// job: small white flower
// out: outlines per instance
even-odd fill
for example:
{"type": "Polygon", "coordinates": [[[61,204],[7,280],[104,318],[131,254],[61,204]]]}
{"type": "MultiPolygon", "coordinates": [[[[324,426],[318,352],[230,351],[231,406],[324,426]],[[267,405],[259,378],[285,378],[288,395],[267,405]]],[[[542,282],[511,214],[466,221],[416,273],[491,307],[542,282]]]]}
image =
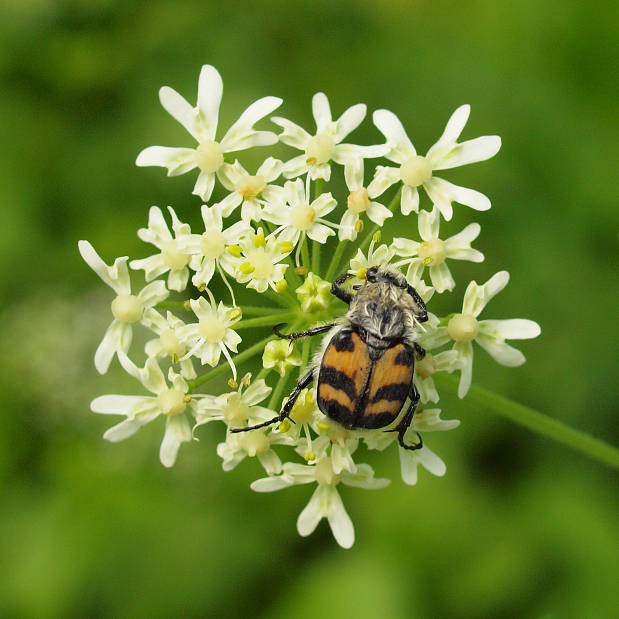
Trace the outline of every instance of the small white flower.
{"type": "Polygon", "coordinates": [[[376,243],[373,238],[369,246],[367,256],[363,253],[361,249],[358,249],[356,254],[350,261],[350,268],[349,273],[353,274],[359,279],[363,280],[369,268],[373,266],[384,265],[389,264],[394,255],[394,250],[385,244],[380,245],[375,249],[376,243]]]}
{"type": "Polygon", "coordinates": [[[186,356],[197,356],[203,365],[217,366],[220,356],[223,352],[231,368],[233,376],[236,380],[236,368],[228,350],[237,353],[237,345],[241,342],[241,338],[231,327],[239,318],[230,318],[233,308],[227,307],[220,301],[217,307],[212,297],[210,302],[203,297],[189,300],[191,308],[198,318],[199,322],[186,325],[177,329],[177,335],[183,344],[190,348],[186,356]]]}
{"type": "Polygon", "coordinates": [[[141,151],[136,160],[137,166],[159,166],[168,168],[168,176],[181,175],[197,167],[200,171],[193,193],[199,196],[206,201],[210,198],[215,182],[215,177],[224,163],[224,154],[247,149],[256,146],[270,145],[277,142],[276,134],[269,131],[258,131],[253,128],[254,124],[280,106],[282,102],[281,98],[269,96],[261,98],[249,106],[218,143],[216,138],[219,110],[223,89],[221,77],[215,68],[209,65],[203,65],[199,79],[197,103],[194,108],[179,94],[170,87],[162,87],[158,93],[162,105],[177,121],[181,123],[198,143],[196,148],[184,148],[152,146],[141,151]]]}
{"type": "Polygon", "coordinates": [[[251,424],[274,417],[276,412],[258,405],[271,393],[271,389],[262,378],[246,386],[251,376],[247,375],[240,383],[236,390],[218,396],[206,395],[201,401],[201,406],[197,420],[196,427],[215,420],[223,421],[231,428],[243,427],[251,419],[251,424]]]}
{"type": "Polygon", "coordinates": [[[294,245],[298,245],[299,250],[306,236],[313,240],[323,243],[336,233],[328,227],[335,224],[321,218],[335,209],[337,203],[330,193],[324,193],[311,202],[302,179],[285,183],[285,199],[278,202],[267,203],[262,215],[265,220],[276,224],[278,227],[273,234],[279,234],[280,240],[290,242],[294,245]]]}
{"type": "Polygon", "coordinates": [[[439,237],[440,215],[436,208],[431,211],[420,211],[418,219],[418,227],[422,242],[415,241],[400,237],[394,238],[392,247],[396,254],[403,257],[411,257],[410,260],[400,262],[399,265],[409,262],[410,270],[421,264],[421,270],[427,266],[433,286],[439,294],[447,290],[451,291],[455,286],[455,282],[446,263],[446,259],[482,262],[484,258],[482,253],[471,248],[470,244],[479,235],[481,228],[479,224],[475,223],[470,224],[459,233],[443,241],[439,237]]]}
{"type": "Polygon", "coordinates": [[[184,322],[168,311],[165,319],[159,312],[154,311],[149,313],[148,318],[143,322],[147,327],[156,333],[158,337],[146,342],[145,347],[145,352],[148,357],[154,357],[158,359],[166,357],[170,357],[173,363],[180,363],[180,374],[186,379],[192,379],[196,378],[196,373],[191,358],[183,358],[187,351],[185,345],[183,345],[176,333],[177,329],[185,325],[184,322]]]}
{"type": "Polygon", "coordinates": [[[387,151],[384,145],[374,146],[361,146],[340,143],[346,136],[359,126],[366,114],[366,104],[357,104],[347,109],[337,121],[333,121],[328,99],[324,93],[319,92],[314,95],[312,101],[312,110],[316,125],[316,134],[312,135],[291,121],[280,117],[271,117],[272,121],[285,129],[279,136],[279,141],[305,152],[285,163],[283,173],[286,178],[294,178],[308,172],[313,180],[320,178],[329,181],[331,173],[330,160],[346,166],[361,157],[378,157],[387,151]]]}
{"type": "Polygon", "coordinates": [[[226,282],[224,271],[234,276],[235,264],[234,256],[227,251],[228,247],[237,243],[239,239],[248,232],[249,226],[244,222],[238,222],[224,230],[221,211],[216,205],[212,207],[202,204],[201,213],[205,228],[205,232],[201,234],[188,234],[178,243],[181,248],[191,256],[190,267],[196,272],[192,277],[192,282],[196,287],[201,288],[208,286],[214,274],[216,268],[218,268],[221,276],[226,282]]]}
{"type": "Polygon", "coordinates": [[[421,337],[422,346],[430,349],[441,346],[450,341],[454,341],[453,350],[458,352],[461,375],[457,394],[462,399],[466,394],[472,382],[473,340],[483,347],[500,365],[515,367],[525,363],[525,357],[521,352],[505,343],[505,339],[528,339],[538,336],[541,331],[539,326],[535,321],[524,319],[490,320],[476,320],[479,315],[489,301],[506,286],[509,280],[509,273],[501,270],[481,286],[474,281],[470,282],[465,292],[461,314],[454,314],[445,325],[439,326],[421,337]]]}
{"type": "Polygon", "coordinates": [[[339,545],[348,549],[354,544],[354,529],[353,524],[344,507],[336,486],[340,482],[346,485],[368,489],[379,489],[389,484],[391,480],[374,478],[374,472],[368,464],[358,464],[354,474],[343,470],[340,475],[334,472],[331,456],[323,456],[313,465],[304,465],[293,463],[284,463],[282,475],[255,480],[251,485],[252,490],[259,492],[267,492],[274,491],[294,485],[312,483],[316,482],[318,485],[308,504],[301,513],[297,521],[297,528],[300,535],[307,536],[313,532],[322,518],[327,518],[334,537],[339,545]]]}
{"type": "Polygon", "coordinates": [[[261,227],[256,234],[252,228],[238,241],[238,245],[231,246],[228,251],[235,257],[234,264],[234,272],[236,280],[240,283],[261,293],[265,292],[269,287],[276,291],[278,282],[283,281],[288,264],[280,264],[293,249],[293,244],[289,241],[273,236],[265,238],[261,227]]]}
{"type": "Polygon", "coordinates": [[[387,208],[378,202],[370,200],[368,192],[364,185],[364,166],[363,159],[358,159],[345,168],[345,178],[349,193],[347,200],[347,208],[340,223],[339,240],[355,240],[361,228],[360,214],[365,212],[368,218],[379,226],[383,226],[385,219],[392,217],[393,213],[387,208]]]}
{"type": "Polygon", "coordinates": [[[286,339],[279,339],[270,341],[266,344],[262,358],[263,367],[269,369],[273,368],[283,377],[291,367],[299,367],[302,363],[302,359],[300,354],[293,342],[286,339]]]}
{"type": "Polygon", "coordinates": [[[434,355],[428,351],[423,359],[415,362],[415,384],[420,395],[421,402],[439,402],[439,395],[434,383],[433,374],[439,371],[445,371],[451,373],[459,368],[460,362],[458,353],[454,350],[447,350],[434,355]]]}
{"type": "Polygon", "coordinates": [[[244,221],[261,221],[262,202],[281,201],[283,188],[269,184],[280,176],[282,168],[282,162],[270,156],[258,169],[255,175],[250,175],[237,160],[232,164],[223,164],[219,172],[219,178],[222,183],[231,194],[218,204],[224,217],[229,216],[242,202],[241,217],[244,221]]]}
{"type": "Polygon", "coordinates": [[[442,459],[438,456],[425,445],[421,449],[412,451],[399,447],[400,462],[402,479],[408,485],[413,485],[417,484],[418,474],[417,470],[420,465],[435,476],[443,477],[446,471],[446,466],[442,459]]]}
{"type": "Polygon", "coordinates": [[[156,281],[147,285],[136,295],[131,294],[131,287],[127,263],[128,257],[117,258],[113,265],[109,266],[105,264],[88,241],[80,240],[77,245],[82,257],[104,282],[117,293],[111,305],[111,311],[114,318],[97,349],[94,361],[97,371],[102,374],[107,371],[115,353],[121,351],[128,352],[131,343],[134,323],[143,321],[149,317],[153,306],[167,298],[169,292],[162,281],[156,281]]]}
{"type": "Polygon", "coordinates": [[[182,240],[190,235],[190,226],[179,221],[172,207],[167,206],[172,219],[173,237],[166,223],[161,210],[156,206],[152,206],[149,212],[148,228],[142,228],[138,230],[138,235],[143,241],[155,245],[161,252],[144,259],[130,261],[130,267],[135,270],[145,270],[145,281],[151,281],[169,270],[168,285],[169,290],[183,291],[186,287],[189,275],[188,264],[191,256],[182,249],[182,240]]]}
{"type": "Polygon", "coordinates": [[[104,439],[114,442],[123,440],[131,436],[144,425],[161,415],[166,416],[166,428],[160,451],[160,462],[167,467],[173,466],[181,443],[191,441],[191,427],[187,414],[187,409],[195,414],[199,406],[197,402],[188,392],[187,382],[180,376],[170,371],[169,378],[172,386],[169,386],[156,360],[152,358],[147,360],[144,368],[139,368],[120,350],[118,356],[122,366],[129,374],[141,382],[146,389],[156,395],[147,396],[104,395],[94,399],[91,404],[91,410],[96,413],[118,415],[126,415],[126,419],[105,431],[104,439]]]}
{"type": "Polygon", "coordinates": [[[501,145],[500,136],[485,136],[459,143],[457,141],[468,119],[470,109],[470,105],[463,105],[456,110],[449,120],[441,137],[430,149],[425,157],[419,156],[396,115],[387,110],[376,110],[373,115],[373,122],[386,138],[386,144],[389,148],[386,158],[398,164],[399,167],[378,166],[373,180],[368,187],[370,197],[380,196],[389,186],[402,180],[401,211],[406,216],[412,211],[419,212],[419,198],[418,187],[423,186],[432,201],[446,220],[450,220],[453,212],[452,205],[453,200],[477,210],[488,210],[491,206],[488,198],[480,192],[455,185],[433,175],[433,171],[448,169],[489,159],[497,153],[501,145]]]}

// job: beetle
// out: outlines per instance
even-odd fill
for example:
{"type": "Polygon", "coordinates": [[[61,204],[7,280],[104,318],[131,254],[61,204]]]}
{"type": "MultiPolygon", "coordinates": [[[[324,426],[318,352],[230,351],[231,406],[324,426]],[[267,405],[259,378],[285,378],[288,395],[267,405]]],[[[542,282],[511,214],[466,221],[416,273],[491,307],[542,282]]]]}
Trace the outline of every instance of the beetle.
{"type": "Polygon", "coordinates": [[[317,406],[324,414],[346,428],[374,429],[386,427],[397,420],[407,398],[411,398],[409,406],[397,426],[390,431],[398,432],[398,442],[404,449],[415,450],[424,446],[421,437],[418,433],[418,442],[411,444],[404,443],[404,436],[411,423],[420,397],[413,381],[415,359],[422,360],[426,351],[417,343],[418,324],[428,321],[427,311],[423,300],[400,272],[387,266],[372,266],[367,271],[365,281],[352,289],[343,286],[352,275],[345,273],[334,280],[330,292],[350,306],[342,321],[287,335],[281,333],[279,324],[273,329],[278,336],[291,340],[329,332],[312,367],[298,382],[279,415],[266,422],[244,428],[234,428],[231,432],[241,432],[261,428],[288,418],[301,391],[313,382],[317,382],[317,406]]]}

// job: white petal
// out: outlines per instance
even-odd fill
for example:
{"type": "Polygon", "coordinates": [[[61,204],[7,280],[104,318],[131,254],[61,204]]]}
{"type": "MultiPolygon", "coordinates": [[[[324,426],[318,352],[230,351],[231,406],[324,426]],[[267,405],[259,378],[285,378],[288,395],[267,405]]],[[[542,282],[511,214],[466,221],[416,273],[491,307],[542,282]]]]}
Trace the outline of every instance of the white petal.
{"type": "Polygon", "coordinates": [[[220,75],[216,69],[210,65],[203,65],[200,72],[198,89],[197,104],[200,111],[200,126],[203,139],[215,140],[219,111],[223,90],[223,83],[220,75]]]}
{"type": "Polygon", "coordinates": [[[260,99],[251,104],[241,115],[237,121],[232,125],[224,137],[221,141],[221,146],[224,152],[236,151],[258,145],[267,145],[274,144],[279,140],[274,132],[258,131],[253,130],[253,125],[281,105],[283,99],[276,97],[268,96],[260,99]]]}
{"type": "Polygon", "coordinates": [[[355,536],[353,524],[345,509],[339,493],[335,487],[329,487],[329,505],[327,517],[330,526],[335,539],[340,546],[344,548],[350,548],[354,543],[355,536]]]}
{"type": "Polygon", "coordinates": [[[192,278],[192,283],[197,287],[204,285],[208,285],[214,273],[215,269],[215,260],[207,260],[205,259],[202,264],[201,268],[195,274],[192,278]]]}
{"type": "Polygon", "coordinates": [[[430,212],[423,210],[419,213],[418,222],[418,227],[419,233],[423,241],[428,241],[439,237],[440,216],[438,209],[434,209],[430,212]]]}
{"type": "Polygon", "coordinates": [[[451,291],[455,286],[455,282],[446,263],[444,262],[438,265],[432,266],[429,269],[432,284],[439,294],[447,290],[451,291]]]}
{"type": "Polygon", "coordinates": [[[415,148],[408,137],[401,122],[394,113],[388,110],[382,109],[376,110],[373,114],[373,122],[386,138],[391,150],[386,156],[390,159],[401,164],[408,159],[416,154],[415,148]]]}
{"type": "Polygon", "coordinates": [[[158,166],[167,168],[169,177],[183,174],[197,167],[196,151],[194,149],[177,147],[151,146],[141,151],[136,160],[136,165],[143,167],[146,166],[158,166]]]}
{"type": "Polygon", "coordinates": [[[373,468],[369,465],[364,463],[358,465],[355,473],[345,471],[342,476],[342,483],[349,486],[367,489],[380,489],[385,487],[390,484],[390,480],[385,478],[375,478],[373,468]]]}
{"type": "Polygon", "coordinates": [[[489,336],[480,330],[475,341],[491,355],[495,361],[502,365],[509,367],[516,367],[525,363],[526,359],[523,353],[507,344],[504,340],[500,340],[494,337],[489,336]]]}
{"type": "Polygon", "coordinates": [[[469,313],[477,317],[492,298],[505,288],[509,280],[509,273],[506,271],[500,271],[494,275],[484,284],[480,286],[474,281],[470,282],[465,293],[463,303],[463,313],[469,313]]]}
{"type": "Polygon", "coordinates": [[[187,267],[182,268],[184,269],[176,270],[171,270],[168,277],[168,289],[177,291],[181,292],[181,291],[185,290],[187,283],[189,275],[189,271],[187,267]]]}
{"type": "Polygon", "coordinates": [[[318,198],[311,203],[311,205],[315,212],[318,217],[322,217],[330,212],[337,207],[337,203],[331,193],[322,193],[318,198]]]}
{"type": "Polygon", "coordinates": [[[170,87],[165,86],[159,89],[159,98],[162,105],[167,112],[176,120],[197,140],[199,135],[196,125],[196,111],[180,94],[170,87]]]}
{"type": "Polygon", "coordinates": [[[220,202],[215,205],[221,213],[223,217],[228,217],[243,201],[243,196],[235,191],[230,194],[220,202]]]}
{"type": "Polygon", "coordinates": [[[201,171],[194,186],[192,193],[202,198],[205,202],[210,199],[215,183],[215,174],[201,171]]]}
{"type": "Polygon", "coordinates": [[[191,435],[191,428],[187,417],[183,414],[166,418],[166,428],[163,440],[160,449],[160,460],[163,465],[167,467],[172,467],[175,462],[181,442],[190,442],[192,438],[191,435]]]}
{"type": "Polygon", "coordinates": [[[427,193],[434,205],[440,212],[446,221],[450,221],[453,215],[452,200],[453,199],[446,186],[447,182],[435,177],[433,177],[423,185],[427,193]]]}
{"type": "Polygon", "coordinates": [[[473,349],[471,342],[460,342],[453,345],[459,355],[461,372],[458,389],[458,397],[462,399],[469,390],[472,380],[473,349]]]}
{"type": "Polygon", "coordinates": [[[333,230],[322,224],[316,223],[307,232],[307,236],[311,239],[317,241],[321,243],[325,243],[330,236],[334,236],[335,234],[333,230]]]}
{"type": "Polygon", "coordinates": [[[169,292],[166,288],[165,284],[162,280],[158,280],[146,285],[137,295],[147,309],[164,300],[169,296],[169,292]]]}
{"type": "Polygon", "coordinates": [[[393,216],[393,214],[388,208],[377,202],[371,202],[366,212],[369,219],[380,226],[383,226],[385,220],[393,216]]]}
{"type": "Polygon", "coordinates": [[[236,191],[236,183],[248,173],[236,159],[234,164],[225,163],[218,169],[217,174],[218,177],[223,186],[229,191],[236,191]]]}
{"type": "Polygon", "coordinates": [[[267,385],[264,379],[260,379],[251,383],[249,387],[242,393],[242,401],[250,406],[254,406],[266,398],[271,393],[272,389],[271,387],[267,385]]]}
{"type": "Polygon", "coordinates": [[[286,479],[280,476],[276,477],[272,477],[262,478],[254,481],[250,486],[251,489],[257,492],[270,492],[279,490],[290,486],[293,484],[286,479]]]}
{"type": "Polygon", "coordinates": [[[284,129],[283,133],[279,134],[279,141],[283,143],[298,149],[305,150],[308,142],[312,136],[306,131],[298,125],[282,117],[272,117],[270,120],[284,129]]]}
{"type": "Polygon", "coordinates": [[[130,283],[128,271],[126,264],[128,257],[117,258],[112,266],[108,267],[103,261],[94,249],[90,242],[81,239],[78,243],[78,248],[81,255],[84,260],[95,272],[100,278],[118,294],[130,294],[130,283]]]}
{"type": "Polygon", "coordinates": [[[309,502],[297,519],[297,530],[301,536],[308,536],[313,532],[321,519],[327,515],[327,505],[328,499],[327,495],[329,488],[326,486],[318,486],[314,492],[309,502]]]}
{"type": "Polygon", "coordinates": [[[470,105],[462,105],[453,113],[448,122],[443,133],[439,139],[429,150],[426,157],[432,163],[439,161],[441,157],[448,153],[455,144],[467,122],[470,112],[470,105]]]}
{"type": "MultiPolygon", "coordinates": [[[[131,342],[131,336],[128,337],[125,329],[126,325],[118,321],[114,320],[109,326],[95,353],[94,362],[97,371],[101,374],[106,373],[113,358],[115,353],[120,349],[123,340],[131,342]]],[[[132,330],[130,326],[128,332],[132,335],[132,330]]]]}
{"type": "Polygon", "coordinates": [[[337,126],[334,138],[336,143],[341,142],[344,138],[361,124],[367,112],[367,107],[365,104],[359,103],[347,109],[340,117],[337,121],[336,126],[337,126]]]}
{"type": "Polygon", "coordinates": [[[360,189],[364,184],[364,165],[363,158],[359,157],[355,157],[349,164],[345,166],[345,181],[348,188],[351,192],[360,189]]]}
{"type": "Polygon", "coordinates": [[[306,161],[307,158],[305,154],[303,154],[289,160],[283,164],[282,175],[286,178],[295,178],[308,171],[308,167],[306,161]]]}
{"type": "Polygon", "coordinates": [[[501,138],[498,136],[483,136],[463,142],[457,145],[437,161],[433,161],[433,168],[439,170],[448,169],[486,160],[494,156],[499,150],[501,146],[501,138]]]}
{"type": "Polygon", "coordinates": [[[325,130],[332,121],[332,116],[327,96],[321,92],[317,92],[312,99],[312,111],[317,127],[317,133],[323,133],[325,130]]]}
{"type": "Polygon", "coordinates": [[[504,339],[528,339],[536,337],[541,333],[540,326],[535,321],[524,319],[508,319],[504,320],[488,320],[480,321],[480,331],[485,332],[487,328],[498,333],[504,339]]]}
{"type": "Polygon", "coordinates": [[[338,234],[340,240],[355,240],[357,236],[357,233],[354,227],[356,223],[359,219],[359,215],[348,209],[347,209],[344,214],[340,223],[338,234]]]}
{"type": "Polygon", "coordinates": [[[151,397],[115,395],[104,395],[96,398],[92,401],[90,407],[93,412],[101,414],[128,415],[132,413],[139,406],[150,403],[155,399],[151,397]]]}
{"type": "Polygon", "coordinates": [[[419,463],[415,451],[406,450],[399,446],[399,452],[401,472],[402,479],[406,485],[416,485],[418,477],[417,471],[418,463],[419,463]]]}
{"type": "Polygon", "coordinates": [[[368,186],[368,195],[370,198],[374,198],[382,194],[390,186],[400,181],[400,173],[398,168],[383,166],[377,166],[374,177],[368,186]]]}
{"type": "Polygon", "coordinates": [[[281,161],[273,157],[268,157],[260,166],[255,174],[263,176],[266,182],[269,183],[277,179],[281,175],[282,167],[283,165],[281,161]]]}
{"type": "Polygon", "coordinates": [[[393,239],[392,246],[393,249],[398,256],[409,257],[416,256],[417,254],[420,243],[406,238],[401,237],[397,237],[393,239]]]}
{"type": "Polygon", "coordinates": [[[401,211],[403,215],[408,215],[412,211],[419,213],[419,193],[417,188],[415,186],[414,188],[404,184],[402,187],[401,204],[401,211]]]}
{"type": "Polygon", "coordinates": [[[444,476],[446,472],[446,466],[442,459],[433,452],[425,445],[422,449],[417,452],[418,459],[424,468],[435,476],[444,476]]]}
{"type": "Polygon", "coordinates": [[[307,204],[305,194],[305,187],[302,179],[298,179],[295,181],[286,182],[284,188],[286,192],[288,202],[292,207],[302,206],[307,204]]]}
{"type": "Polygon", "coordinates": [[[269,476],[270,475],[276,475],[280,473],[282,469],[282,465],[281,461],[279,457],[273,449],[269,449],[269,450],[263,453],[257,455],[259,461],[269,476]]]}
{"type": "Polygon", "coordinates": [[[139,419],[126,419],[110,428],[104,433],[103,438],[111,442],[117,442],[125,439],[136,433],[143,425],[139,419]]]}

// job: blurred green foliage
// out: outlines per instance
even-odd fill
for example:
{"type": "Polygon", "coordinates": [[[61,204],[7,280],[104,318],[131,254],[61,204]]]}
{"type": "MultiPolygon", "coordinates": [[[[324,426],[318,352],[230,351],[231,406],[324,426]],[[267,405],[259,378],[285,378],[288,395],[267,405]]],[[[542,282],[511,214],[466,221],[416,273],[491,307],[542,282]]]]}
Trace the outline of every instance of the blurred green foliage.
{"type": "MultiPolygon", "coordinates": [[[[422,474],[418,488],[401,484],[394,452],[371,458],[378,475],[395,479],[385,491],[343,490],[343,498],[356,526],[357,542],[350,552],[337,548],[324,522],[310,539],[298,538],[294,521],[310,495],[304,486],[269,495],[252,494],[247,485],[262,474],[257,463],[245,461],[233,473],[223,474],[214,449],[222,428],[202,428],[200,443],[184,447],[174,470],[163,470],[156,457],[163,427],[155,422],[125,443],[110,445],[99,438],[110,420],[89,414],[89,400],[102,393],[131,393],[136,385],[117,368],[100,378],[92,366],[93,353],[108,321],[108,292],[78,256],[77,239],[88,238],[107,261],[119,255],[146,256],[136,236],[151,204],[172,204],[183,219],[197,221],[199,200],[190,195],[194,174],[168,180],[160,168],[135,169],[134,157],[145,145],[188,145],[186,133],[161,109],[155,92],[166,83],[194,102],[200,65],[210,63],[219,69],[226,85],[220,123],[225,127],[252,101],[269,93],[285,98],[280,114],[310,127],[310,97],[320,89],[328,94],[335,114],[362,100],[371,110],[386,106],[400,117],[421,153],[438,137],[450,113],[463,102],[473,106],[465,137],[500,133],[504,147],[493,161],[450,172],[448,178],[489,194],[494,209],[478,215],[461,207],[446,230],[451,234],[473,219],[483,225],[477,247],[486,253],[486,263],[456,268],[456,279],[484,281],[496,270],[508,268],[513,281],[488,307],[488,317],[531,317],[542,325],[542,336],[521,346],[530,361],[522,368],[507,370],[476,353],[474,381],[616,443],[617,196],[616,191],[617,15],[615,3],[517,0],[510,2],[268,0],[261,2],[74,0],[6,0],[0,5],[1,153],[0,297],[2,301],[0,383],[4,413],[0,431],[0,617],[449,617],[616,617],[617,535],[616,477],[609,470],[459,401],[442,400],[445,418],[462,418],[461,429],[431,441],[449,466],[445,479],[422,474]]],[[[378,134],[368,119],[354,136],[361,144],[378,141],[378,134]]],[[[464,287],[461,283],[448,301],[458,308],[464,287]]]]}

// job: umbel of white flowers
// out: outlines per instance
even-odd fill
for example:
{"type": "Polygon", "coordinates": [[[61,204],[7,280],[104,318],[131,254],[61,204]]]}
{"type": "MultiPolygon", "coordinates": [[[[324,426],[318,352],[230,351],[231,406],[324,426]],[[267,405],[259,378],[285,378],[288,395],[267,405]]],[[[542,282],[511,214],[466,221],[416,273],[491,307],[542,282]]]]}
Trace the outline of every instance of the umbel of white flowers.
{"type": "MultiPolygon", "coordinates": [[[[272,328],[284,322],[292,332],[341,319],[346,308],[330,294],[330,281],[336,274],[351,273],[353,287],[363,285],[368,268],[381,264],[400,269],[425,302],[457,287],[448,263],[458,259],[478,264],[485,256],[471,246],[482,230],[478,222],[461,229],[441,231],[441,221],[451,221],[454,202],[482,212],[490,209],[490,200],[478,191],[455,185],[434,174],[491,158],[501,147],[499,136],[484,136],[459,142],[471,109],[465,104],[452,114],[440,139],[422,156],[418,155],[400,120],[389,110],[376,110],[372,118],[386,142],[372,145],[355,145],[348,138],[366,117],[366,106],[358,102],[334,120],[326,94],[316,93],[311,102],[316,128],[308,131],[281,116],[270,118],[283,132],[255,128],[283,102],[269,95],[252,103],[225,133],[217,129],[223,85],[217,69],[205,64],[200,73],[195,107],[169,86],[159,90],[161,104],[189,133],[193,143],[184,147],[150,146],[137,155],[138,166],[163,166],[171,177],[199,170],[193,191],[203,202],[184,206],[182,214],[168,206],[169,220],[158,206],[150,207],[147,226],[137,234],[150,248],[144,257],[119,257],[108,266],[87,240],[78,242],[82,258],[115,293],[110,297],[111,322],[95,354],[95,369],[105,374],[116,355],[122,368],[141,385],[142,395],[102,395],[91,402],[93,412],[124,417],[103,435],[110,441],[124,440],[161,416],[166,420],[159,460],[166,467],[174,466],[181,443],[190,442],[200,426],[214,422],[222,431],[217,451],[227,472],[247,458],[257,458],[267,475],[250,485],[257,492],[268,492],[299,484],[312,485],[313,494],[296,522],[300,535],[309,535],[325,517],[337,542],[346,549],[354,543],[354,529],[339,492],[342,486],[379,490],[390,481],[376,478],[370,465],[356,460],[360,443],[370,450],[397,450],[404,483],[417,484],[419,465],[435,476],[445,475],[446,465],[426,444],[416,452],[401,448],[394,432],[342,428],[317,407],[315,387],[302,390],[287,420],[247,432],[230,431],[263,423],[278,415],[299,374],[305,373],[321,350],[320,337],[298,343],[274,337],[272,328]],[[280,142],[297,150],[283,163],[268,154],[253,175],[236,157],[249,148],[271,146],[280,142]],[[398,236],[388,244],[379,241],[384,222],[394,222],[390,229],[418,231],[416,239],[398,236]],[[336,170],[343,172],[347,193],[335,196],[325,188],[336,170]],[[134,328],[152,333],[142,352],[131,345],[134,328]],[[244,287],[252,290],[252,302],[238,306],[235,293],[244,287]],[[376,165],[370,181],[365,160],[385,158],[393,165],[376,165]],[[229,374],[228,389],[215,389],[215,378],[229,374]],[[218,299],[211,287],[219,279],[227,293],[218,299]],[[130,270],[143,273],[143,286],[132,283],[130,270]],[[421,209],[420,189],[429,197],[428,209],[421,209]],[[338,245],[326,245],[337,235],[338,245]]],[[[541,330],[535,322],[525,319],[479,320],[489,301],[507,285],[509,273],[500,270],[482,286],[471,280],[453,313],[441,318],[432,313],[419,331],[418,343],[428,352],[416,365],[414,381],[422,397],[406,437],[414,441],[415,434],[452,430],[460,421],[441,419],[440,397],[433,378],[439,372],[460,372],[458,395],[464,398],[471,384],[474,341],[504,366],[518,366],[526,359],[505,340],[537,337],[541,330]]]]}

